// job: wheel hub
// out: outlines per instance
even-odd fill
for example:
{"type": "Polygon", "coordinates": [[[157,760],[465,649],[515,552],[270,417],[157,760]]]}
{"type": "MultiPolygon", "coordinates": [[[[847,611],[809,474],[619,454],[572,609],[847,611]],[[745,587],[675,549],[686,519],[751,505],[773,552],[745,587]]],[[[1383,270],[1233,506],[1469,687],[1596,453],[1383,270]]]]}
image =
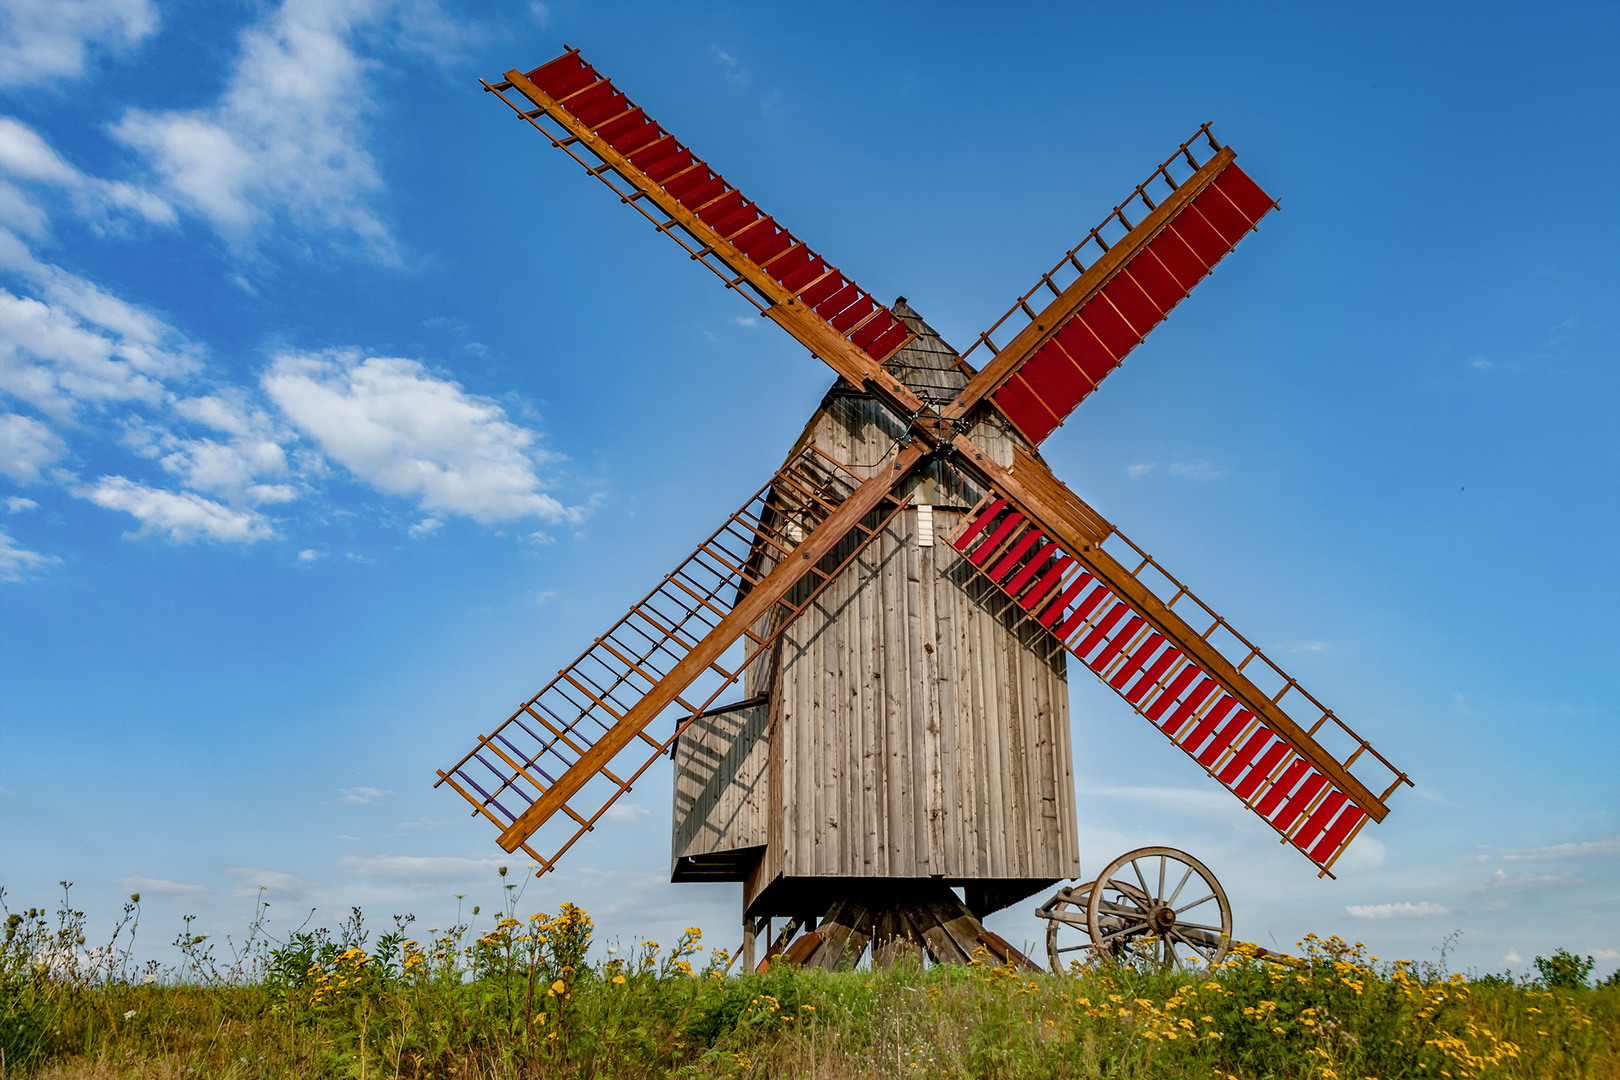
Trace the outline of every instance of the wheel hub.
{"type": "Polygon", "coordinates": [[[1155,933],[1161,935],[1168,933],[1176,925],[1176,912],[1162,901],[1156,903],[1149,913],[1148,918],[1149,924],[1155,933]]]}

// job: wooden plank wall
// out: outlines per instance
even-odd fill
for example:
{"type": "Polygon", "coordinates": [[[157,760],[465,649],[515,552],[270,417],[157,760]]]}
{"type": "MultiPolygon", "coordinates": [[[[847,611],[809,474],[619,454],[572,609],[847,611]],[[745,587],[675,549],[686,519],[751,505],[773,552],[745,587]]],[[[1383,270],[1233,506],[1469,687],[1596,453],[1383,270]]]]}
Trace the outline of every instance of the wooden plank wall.
{"type": "MultiPolygon", "coordinates": [[[[1079,873],[1065,674],[1062,650],[1019,640],[997,616],[998,594],[977,597],[951,574],[959,558],[949,546],[918,547],[913,510],[874,545],[863,576],[853,568],[785,633],[775,698],[783,791],[771,797],[780,822],[769,857],[773,871],[789,877],[945,877],[949,879],[1066,878],[1079,873]]],[[[935,511],[937,529],[954,526],[959,512],[935,511]]]]}

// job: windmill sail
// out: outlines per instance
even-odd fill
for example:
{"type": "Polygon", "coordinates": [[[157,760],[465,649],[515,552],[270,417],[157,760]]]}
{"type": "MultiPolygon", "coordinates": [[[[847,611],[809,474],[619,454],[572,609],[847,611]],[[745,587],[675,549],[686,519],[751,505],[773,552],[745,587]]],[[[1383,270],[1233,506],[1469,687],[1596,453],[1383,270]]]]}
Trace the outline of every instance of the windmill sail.
{"type": "Polygon", "coordinates": [[[1276,204],[1235,164],[1233,152],[1215,141],[1206,124],[1014,305],[964,356],[965,361],[982,345],[995,355],[957,402],[956,413],[964,412],[985,395],[1036,445],[1043,441],[1075,408],[1276,204]],[[1193,154],[1193,145],[1203,137],[1216,153],[1201,164],[1193,154]],[[1009,335],[998,347],[997,334],[1009,335]]]}
{"type": "Polygon", "coordinates": [[[705,542],[585,652],[449,769],[439,771],[439,783],[450,785],[502,831],[501,844],[509,851],[522,847],[547,871],[672,744],[684,723],[708,709],[738,682],[748,664],[849,564],[905,503],[889,496],[887,480],[864,483],[822,452],[809,447],[794,456],[705,542]],[[566,820],[556,848],[544,854],[528,846],[528,838],[559,811],[566,820]],[[758,633],[759,625],[774,625],[774,633],[758,633]]]}
{"type": "Polygon", "coordinates": [[[986,497],[947,540],[962,556],[1186,753],[1326,873],[1369,817],[1380,821],[1387,813],[1384,801],[1407,777],[1189,590],[1058,482],[1027,457],[1014,466],[1027,482],[1041,483],[1042,502],[1059,510],[1050,526],[1000,491],[986,497]],[[1112,546],[1136,569],[1132,570],[1108,553],[1112,546]],[[1376,794],[1362,777],[1389,785],[1376,794]],[[1309,717],[1308,726],[1295,721],[1288,710],[1309,717]],[[1342,751],[1323,745],[1330,738],[1342,751]]]}
{"type": "Polygon", "coordinates": [[[525,75],[513,69],[501,84],[484,84],[552,141],[688,251],[857,387],[871,380],[883,395],[896,395],[912,412],[921,404],[902,386],[882,377],[881,363],[911,336],[900,319],[756,205],[651,118],[572,49],[525,75]],[[509,89],[524,95],[532,109],[505,97],[509,89]]]}

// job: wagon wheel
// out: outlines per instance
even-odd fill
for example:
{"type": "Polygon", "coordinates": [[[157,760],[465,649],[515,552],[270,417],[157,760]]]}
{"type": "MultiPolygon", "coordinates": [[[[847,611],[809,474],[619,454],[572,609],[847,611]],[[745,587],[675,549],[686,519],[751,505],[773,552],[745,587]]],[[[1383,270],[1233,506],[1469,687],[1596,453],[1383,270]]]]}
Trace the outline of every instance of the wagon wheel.
{"type": "Polygon", "coordinates": [[[1217,967],[1224,959],[1231,940],[1232,922],[1229,902],[1218,880],[1197,858],[1169,847],[1147,847],[1126,853],[1110,864],[1098,879],[1101,884],[1088,890],[1085,921],[1094,953],[1127,964],[1141,959],[1170,965],[1217,967]]]}
{"type": "Polygon", "coordinates": [[[1053,973],[1062,974],[1067,972],[1069,963],[1083,963],[1091,957],[1091,939],[1087,923],[1087,905],[1089,894],[1095,883],[1087,883],[1062,889],[1036,910],[1036,917],[1049,920],[1046,940],[1050,969],[1053,973]]]}

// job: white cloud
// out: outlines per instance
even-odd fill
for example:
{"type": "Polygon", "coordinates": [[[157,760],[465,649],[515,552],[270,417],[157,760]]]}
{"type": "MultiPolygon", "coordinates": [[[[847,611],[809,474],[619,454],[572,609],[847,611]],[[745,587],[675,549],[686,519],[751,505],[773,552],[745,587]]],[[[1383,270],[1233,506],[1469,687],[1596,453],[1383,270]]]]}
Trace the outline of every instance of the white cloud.
{"type": "Polygon", "coordinates": [[[210,438],[182,438],[165,429],[134,418],[126,424],[125,443],[144,456],[159,458],[164,470],[178,477],[188,488],[217,495],[236,505],[292,502],[299,493],[287,483],[265,483],[261,480],[285,480],[290,472],[282,442],[295,438],[291,432],[278,429],[263,410],[248,407],[241,392],[233,390],[200,397],[175,399],[170,406],[177,416],[229,436],[224,442],[210,438]]]}
{"type": "Polygon", "coordinates": [[[1490,879],[1480,885],[1473,887],[1470,891],[1477,893],[1506,889],[1521,889],[1539,886],[1577,884],[1580,880],[1568,875],[1549,875],[1523,874],[1509,875],[1498,868],[1490,879]]]}
{"type": "Polygon", "coordinates": [[[366,0],[287,0],[271,16],[241,33],[239,57],[220,101],[205,110],[159,112],[130,109],[113,128],[115,136],[144,153],[172,197],[205,218],[227,240],[242,250],[280,213],[299,227],[352,235],[376,258],[394,260],[393,240],[368,201],[382,186],[372,158],[363,145],[365,115],[373,108],[367,90],[371,65],[354,51],[353,37],[383,6],[366,0]]]}
{"type": "Polygon", "coordinates": [[[0,581],[21,581],[31,572],[62,561],[58,558],[18,547],[12,537],[5,530],[0,530],[0,581]]]}
{"type": "Polygon", "coordinates": [[[1592,956],[1596,959],[1606,961],[1611,960],[1620,959],[1620,950],[1612,949],[1597,949],[1592,952],[1592,956]]]}
{"type": "Polygon", "coordinates": [[[11,496],[4,499],[8,513],[18,513],[37,509],[39,504],[34,500],[19,496],[11,496]]]}
{"type": "MultiPolygon", "coordinates": [[[[66,447],[61,438],[38,420],[16,414],[0,413],[0,473],[24,485],[40,481],[40,469],[54,462],[64,454],[66,447]]],[[[20,500],[35,506],[30,500],[20,500]]],[[[11,507],[15,513],[19,507],[11,507]]]]}
{"type": "Polygon", "coordinates": [[[715,57],[717,62],[724,70],[727,81],[740,85],[747,85],[751,80],[751,71],[746,67],[734,56],[722,50],[717,46],[711,46],[711,50],[715,57]]]}
{"type": "Polygon", "coordinates": [[[201,369],[200,350],[164,321],[100,289],[94,283],[38,261],[13,234],[0,229],[0,268],[16,273],[32,285],[36,296],[20,296],[0,287],[0,389],[60,420],[70,420],[82,404],[101,407],[113,402],[141,401],[153,404],[162,401],[164,381],[186,379],[201,369]]]}
{"type": "Polygon", "coordinates": [[[740,315],[732,318],[730,321],[735,324],[744,327],[754,327],[758,325],[758,320],[752,316],[740,315]]]}
{"type": "Polygon", "coordinates": [[[647,807],[622,801],[617,801],[608,808],[604,816],[612,821],[633,825],[637,824],[651,812],[647,807]]]}
{"type": "Polygon", "coordinates": [[[374,357],[360,361],[356,354],[279,355],[261,381],[266,392],[295,426],[316,441],[328,457],[383,493],[416,498],[422,510],[463,514],[483,524],[532,517],[549,521],[576,520],[579,515],[540,490],[545,486],[535,469],[551,457],[538,447],[536,434],[507,420],[504,410],[492,400],[467,394],[457,383],[431,376],[421,364],[407,359],[374,357]]]}
{"type": "Polygon", "coordinates": [[[312,888],[311,884],[289,873],[266,870],[249,867],[228,868],[228,872],[242,878],[233,889],[233,896],[259,896],[261,888],[265,897],[295,900],[306,896],[312,888]]]}
{"type": "Polygon", "coordinates": [[[339,789],[342,802],[348,804],[363,804],[373,802],[392,793],[387,791],[367,786],[339,789]]]}
{"type": "Polygon", "coordinates": [[[493,874],[501,863],[493,859],[474,859],[450,857],[377,856],[373,857],[344,856],[338,860],[341,866],[361,876],[407,886],[468,880],[476,876],[493,874]]]}
{"type": "Polygon", "coordinates": [[[178,883],[164,879],[155,879],[136,876],[119,879],[120,886],[128,893],[141,895],[145,897],[156,895],[173,896],[201,900],[207,900],[211,894],[209,889],[198,885],[178,883]]]}
{"type": "Polygon", "coordinates": [[[1197,459],[1192,461],[1171,463],[1170,472],[1174,475],[1187,477],[1191,479],[1204,481],[1216,479],[1227,475],[1228,469],[1216,465],[1205,459],[1197,459]]]}
{"type": "Polygon", "coordinates": [[[1517,948],[1510,948],[1502,959],[1507,963],[1522,963],[1523,959],[1516,949],[1517,948]]]}
{"type": "Polygon", "coordinates": [[[1353,917],[1363,919],[1377,919],[1423,917],[1447,914],[1449,909],[1441,905],[1426,901],[1414,904],[1409,902],[1368,905],[1350,905],[1346,907],[1347,913],[1353,917]]]}
{"type": "Polygon", "coordinates": [[[323,557],[321,553],[314,549],[305,549],[299,551],[297,557],[299,561],[307,562],[311,562],[323,557]]]}
{"type": "Polygon", "coordinates": [[[1127,476],[1133,479],[1138,478],[1154,471],[1157,467],[1157,463],[1135,463],[1127,466],[1125,470],[1127,476]]]}
{"type": "Polygon", "coordinates": [[[424,537],[432,534],[442,527],[443,521],[434,517],[428,517],[408,528],[408,533],[415,537],[424,537]]]}
{"type": "Polygon", "coordinates": [[[120,476],[103,476],[93,485],[80,485],[70,490],[73,494],[104,508],[130,513],[142,523],[136,532],[124,534],[127,539],[165,533],[172,542],[187,542],[202,538],[222,542],[252,543],[272,537],[275,533],[269,522],[256,512],[236,510],[191,492],[172,492],[151,488],[120,476]]]}
{"type": "MultiPolygon", "coordinates": [[[[82,216],[94,219],[116,211],[132,212],[152,223],[173,224],[177,215],[168,203],[153,193],[127,183],[105,180],[87,175],[65,160],[32,129],[11,117],[0,117],[0,171],[13,179],[57,188],[68,194],[75,211],[82,216]]],[[[44,233],[43,213],[30,202],[29,207],[15,206],[7,213],[33,235],[38,236],[44,233]]],[[[11,199],[27,199],[13,187],[11,199]]]]}
{"type": "Polygon", "coordinates": [[[129,49],[156,30],[159,18],[151,0],[8,0],[0,9],[0,86],[20,86],[39,81],[82,75],[90,46],[102,45],[114,50],[129,49]]]}
{"type": "Polygon", "coordinates": [[[1620,854],[1620,835],[1592,841],[1559,844],[1543,847],[1527,853],[1509,854],[1502,857],[1509,860],[1539,859],[1615,855],[1620,854]]]}

